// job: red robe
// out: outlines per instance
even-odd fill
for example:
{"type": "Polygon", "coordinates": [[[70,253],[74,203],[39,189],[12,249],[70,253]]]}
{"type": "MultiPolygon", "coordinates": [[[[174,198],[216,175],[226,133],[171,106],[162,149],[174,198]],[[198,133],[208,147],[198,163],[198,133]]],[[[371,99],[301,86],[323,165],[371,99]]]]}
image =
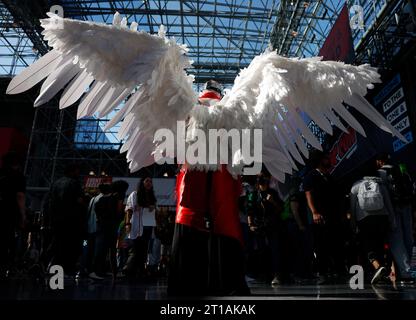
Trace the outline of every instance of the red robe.
{"type": "MultiPolygon", "coordinates": [[[[243,244],[243,240],[239,214],[238,200],[241,193],[241,180],[233,178],[226,168],[226,165],[222,165],[222,171],[211,172],[211,181],[209,181],[208,173],[204,171],[190,170],[182,167],[177,177],[176,189],[177,201],[177,208],[176,223],[186,225],[201,231],[208,232],[205,223],[205,219],[208,214],[212,224],[211,229],[213,233],[230,237],[237,239],[243,244]]],[[[200,102],[209,106],[213,100],[217,101],[221,98],[216,92],[210,91],[205,91],[200,97],[200,102]]]]}

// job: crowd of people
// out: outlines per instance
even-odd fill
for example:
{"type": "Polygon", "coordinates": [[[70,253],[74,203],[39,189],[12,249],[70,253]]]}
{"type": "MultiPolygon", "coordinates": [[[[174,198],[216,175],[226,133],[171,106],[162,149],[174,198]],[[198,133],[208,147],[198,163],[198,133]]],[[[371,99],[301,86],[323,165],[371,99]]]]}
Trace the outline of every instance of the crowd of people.
{"type": "MultiPolygon", "coordinates": [[[[310,158],[310,169],[304,176],[292,175],[287,189],[272,184],[272,177],[265,171],[259,175],[242,177],[240,191],[235,198],[241,227],[233,241],[220,229],[235,225],[217,214],[212,221],[206,221],[207,215],[200,215],[200,229],[184,220],[198,217],[196,207],[205,205],[226,216],[226,211],[216,210],[215,206],[227,208],[219,199],[235,200],[221,188],[213,202],[212,186],[221,184],[216,179],[228,181],[226,177],[206,176],[206,191],[211,193],[203,202],[186,207],[186,201],[178,202],[182,208],[181,216],[173,213],[158,205],[150,176],[142,177],[135,191],[126,195],[129,186],[126,181],[121,180],[99,186],[99,194],[87,197],[80,182],[80,171],[78,165],[69,165],[63,177],[54,182],[44,199],[40,215],[33,221],[25,207],[25,182],[18,159],[11,154],[4,157],[0,173],[1,179],[0,269],[2,279],[10,278],[20,267],[37,276],[46,273],[50,265],[62,265],[67,277],[87,277],[97,282],[109,278],[138,280],[149,277],[165,277],[170,273],[171,294],[185,294],[179,290],[191,290],[203,268],[214,283],[221,283],[227,287],[228,274],[236,278],[229,288],[238,289],[237,294],[249,294],[249,289],[240,280],[239,269],[246,280],[252,278],[278,286],[282,284],[345,283],[350,278],[349,269],[352,265],[363,265],[368,283],[388,283],[396,280],[413,281],[415,274],[411,264],[414,243],[415,201],[414,184],[405,167],[392,165],[387,155],[379,155],[374,163],[374,169],[353,184],[347,195],[331,177],[329,159],[323,152],[313,151],[310,158]],[[204,255],[205,245],[216,255],[204,255]],[[215,237],[204,228],[218,231],[215,237]],[[222,265],[213,269],[207,268],[202,265],[222,265]],[[241,257],[237,250],[241,242],[243,250],[241,257]]],[[[193,189],[194,183],[188,192],[201,197],[201,187],[193,189]]],[[[229,291],[214,291],[214,294],[225,294],[229,291]]],[[[238,178],[229,183],[240,183],[238,178]]]]}
{"type": "Polygon", "coordinates": [[[329,172],[331,166],[328,157],[322,152],[316,151],[311,153],[310,162],[311,169],[303,177],[293,176],[287,192],[278,192],[270,187],[270,177],[263,174],[254,182],[246,179],[244,191],[241,201],[242,224],[245,234],[247,257],[247,272],[254,277],[262,275],[274,285],[285,283],[344,283],[350,279],[350,266],[359,265],[364,267],[368,282],[375,284],[380,282],[387,283],[398,280],[414,283],[415,274],[411,264],[414,242],[415,186],[404,165],[394,167],[389,161],[389,155],[383,154],[377,156],[372,168],[349,188],[350,192],[346,193],[332,178],[329,172]]]}
{"type": "Polygon", "coordinates": [[[0,170],[1,196],[0,200],[2,219],[0,234],[0,257],[1,279],[13,278],[16,274],[27,273],[36,277],[44,277],[51,265],[61,265],[67,278],[77,278],[86,277],[98,281],[108,278],[128,278],[132,279],[159,274],[166,274],[171,243],[173,234],[174,214],[165,207],[157,206],[151,177],[145,177],[140,180],[136,190],[127,196],[129,185],[125,180],[114,181],[110,184],[100,184],[96,194],[91,194],[84,191],[80,179],[80,167],[73,163],[65,168],[64,176],[55,181],[48,192],[44,196],[40,210],[35,214],[25,207],[25,179],[22,173],[21,160],[15,153],[4,156],[2,169],[0,170]]]}

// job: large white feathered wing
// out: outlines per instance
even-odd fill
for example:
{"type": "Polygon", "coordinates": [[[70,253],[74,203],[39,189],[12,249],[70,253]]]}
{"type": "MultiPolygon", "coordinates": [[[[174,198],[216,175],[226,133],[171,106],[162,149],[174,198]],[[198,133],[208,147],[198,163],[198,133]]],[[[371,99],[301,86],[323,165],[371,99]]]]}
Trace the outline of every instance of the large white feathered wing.
{"type": "Polygon", "coordinates": [[[342,130],[347,131],[340,118],[365,137],[365,131],[358,121],[354,118],[342,102],[355,108],[382,129],[406,141],[402,135],[364,99],[368,89],[373,87],[372,83],[380,82],[380,77],[375,68],[368,65],[355,66],[333,61],[321,61],[321,58],[294,59],[282,57],[273,52],[266,52],[253,60],[247,69],[242,70],[236,79],[233,87],[217,106],[209,112],[195,108],[192,113],[199,122],[209,121],[208,127],[241,128],[247,127],[263,129],[262,161],[273,175],[280,180],[284,180],[285,174],[297,168],[295,160],[302,164],[309,154],[306,142],[318,149],[322,150],[320,143],[307,126],[304,119],[305,113],[320,127],[331,135],[333,124],[342,130]]]}
{"type": "Polygon", "coordinates": [[[175,40],[166,38],[162,27],[158,35],[152,35],[137,30],[137,23],[132,23],[131,29],[127,29],[127,21],[116,12],[112,25],[108,25],[61,18],[48,12],[49,19],[41,20],[44,37],[54,49],[30,66],[12,80],[7,90],[7,94],[16,94],[29,89],[44,79],[39,95],[35,102],[35,107],[46,103],[65,87],[59,102],[60,108],[68,107],[84,96],[78,108],[78,118],[98,113],[100,117],[107,115],[124,101],[123,107],[109,123],[107,129],[124,119],[119,135],[120,139],[126,139],[121,151],[127,151],[127,158],[130,163],[130,169],[134,171],[153,162],[153,134],[157,129],[166,128],[175,131],[177,120],[185,120],[188,114],[197,101],[197,97],[192,89],[193,77],[186,74],[185,69],[191,66],[185,55],[187,50],[185,46],[178,45],[175,40]]]}

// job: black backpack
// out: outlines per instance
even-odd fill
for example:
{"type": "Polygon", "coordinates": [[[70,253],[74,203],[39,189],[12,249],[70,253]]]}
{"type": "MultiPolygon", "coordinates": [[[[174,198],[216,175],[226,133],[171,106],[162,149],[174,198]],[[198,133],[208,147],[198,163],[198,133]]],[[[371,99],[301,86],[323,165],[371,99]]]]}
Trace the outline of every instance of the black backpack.
{"type": "Polygon", "coordinates": [[[116,210],[117,206],[116,200],[117,201],[113,195],[109,194],[110,195],[104,195],[98,199],[94,206],[95,211],[98,224],[99,223],[105,223],[112,222],[117,218],[117,214],[116,210]]]}
{"type": "Polygon", "coordinates": [[[414,195],[413,192],[413,184],[412,180],[408,174],[405,174],[400,171],[399,167],[395,166],[384,166],[379,170],[381,178],[386,181],[388,186],[392,202],[396,204],[407,204],[411,203],[414,195]]]}

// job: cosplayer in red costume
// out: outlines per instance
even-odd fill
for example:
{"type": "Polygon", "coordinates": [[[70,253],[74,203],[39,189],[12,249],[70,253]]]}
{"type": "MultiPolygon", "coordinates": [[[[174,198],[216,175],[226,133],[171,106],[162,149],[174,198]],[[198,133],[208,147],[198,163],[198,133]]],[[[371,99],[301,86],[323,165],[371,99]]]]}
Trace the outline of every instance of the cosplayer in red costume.
{"type": "MultiPolygon", "coordinates": [[[[183,166],[178,174],[176,187],[177,201],[177,212],[168,289],[170,295],[241,295],[250,293],[245,281],[242,232],[239,218],[238,199],[241,193],[241,181],[232,177],[223,164],[222,171],[204,171],[190,170],[183,166]]],[[[221,99],[221,86],[213,80],[207,82],[205,89],[199,97],[199,102],[208,107],[221,99]]]]}
{"type": "MultiPolygon", "coordinates": [[[[153,163],[161,145],[152,141],[158,129],[174,127],[180,121],[191,115],[191,128],[215,129],[222,122],[227,129],[233,128],[250,129],[261,128],[267,136],[268,148],[264,148],[261,155],[272,175],[282,179],[296,167],[295,160],[303,163],[302,154],[307,157],[308,151],[302,140],[320,150],[319,142],[306,127],[300,115],[305,114],[326,131],[331,131],[332,124],[345,131],[345,125],[338,117],[364,136],[364,129],[340,102],[344,101],[385,131],[391,133],[406,144],[407,140],[364,98],[367,90],[380,81],[380,75],[369,65],[352,66],[339,62],[316,59],[289,59],[269,50],[255,57],[248,67],[241,71],[223,106],[217,106],[212,114],[195,109],[195,96],[193,90],[193,77],[186,73],[191,66],[186,47],[167,37],[165,28],[161,27],[157,36],[135,31],[137,24],[133,22],[129,31],[126,27],[126,19],[115,13],[112,26],[62,18],[51,12],[48,19],[42,19],[43,34],[53,49],[12,80],[7,89],[7,94],[18,94],[28,90],[47,77],[35,102],[35,107],[46,103],[64,89],[59,105],[61,109],[68,107],[83,97],[77,112],[77,117],[104,115],[116,109],[122,100],[129,100],[107,125],[107,129],[124,119],[119,135],[125,142],[123,146],[131,170],[136,171],[153,163]],[[175,93],[171,98],[167,92],[175,93]],[[114,50],[120,46],[124,50],[114,50]],[[137,89],[132,95],[132,87],[137,89]]],[[[242,294],[247,288],[244,280],[241,238],[237,223],[236,197],[239,191],[238,182],[232,179],[226,171],[201,173],[183,171],[178,178],[178,218],[175,228],[172,262],[168,290],[173,294],[242,294]],[[211,222],[211,228],[203,228],[205,219],[211,222]]],[[[218,85],[210,81],[201,98],[202,103],[218,100],[218,85]]]]}

